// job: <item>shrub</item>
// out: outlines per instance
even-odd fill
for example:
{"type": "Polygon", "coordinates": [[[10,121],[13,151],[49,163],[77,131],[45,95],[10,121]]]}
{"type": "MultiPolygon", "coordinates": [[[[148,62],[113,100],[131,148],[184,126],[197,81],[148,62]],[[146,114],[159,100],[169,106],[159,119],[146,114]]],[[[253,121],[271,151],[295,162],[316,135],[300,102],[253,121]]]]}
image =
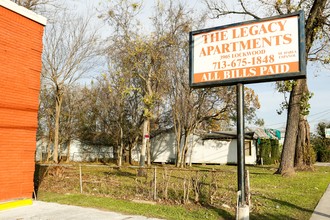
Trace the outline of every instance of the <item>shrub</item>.
{"type": "Polygon", "coordinates": [[[320,142],[318,143],[314,143],[314,145],[313,146],[316,153],[316,160],[320,162],[330,162],[330,148],[323,143],[325,142],[320,142]]]}
{"type": "Polygon", "coordinates": [[[266,165],[274,164],[277,160],[278,162],[280,158],[280,152],[279,147],[280,149],[279,141],[276,139],[261,139],[259,143],[260,152],[260,156],[263,160],[263,164],[266,165]]]}
{"type": "Polygon", "coordinates": [[[272,164],[271,155],[271,144],[269,139],[261,139],[260,142],[260,155],[263,160],[263,164],[266,165],[272,164]]]}
{"type": "Polygon", "coordinates": [[[330,123],[326,122],[320,122],[317,126],[316,133],[311,135],[311,143],[313,146],[314,150],[316,154],[316,160],[320,162],[330,162],[330,139],[326,138],[325,131],[326,128],[330,128],[330,123]]]}
{"type": "Polygon", "coordinates": [[[275,139],[272,139],[270,140],[271,144],[271,153],[272,163],[275,163],[279,161],[280,159],[280,149],[279,140],[275,139]]]}

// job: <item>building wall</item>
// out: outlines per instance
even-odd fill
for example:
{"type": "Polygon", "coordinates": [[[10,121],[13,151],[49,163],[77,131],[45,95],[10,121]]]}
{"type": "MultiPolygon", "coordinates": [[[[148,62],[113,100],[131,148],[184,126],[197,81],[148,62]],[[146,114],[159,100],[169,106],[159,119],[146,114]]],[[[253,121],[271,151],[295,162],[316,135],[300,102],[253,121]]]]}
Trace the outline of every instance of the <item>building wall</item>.
{"type": "MultiPolygon", "coordinates": [[[[96,146],[84,144],[77,140],[72,140],[70,144],[70,161],[79,162],[90,162],[103,160],[107,161],[108,160],[114,159],[114,152],[112,146],[96,146]]],[[[47,147],[48,143],[46,139],[41,139],[37,141],[36,150],[36,161],[39,162],[45,161],[47,157],[47,147]]],[[[67,155],[68,145],[64,144],[59,146],[59,154],[63,160],[67,155]]],[[[50,148],[53,152],[53,144],[51,144],[50,148]]]]}
{"type": "Polygon", "coordinates": [[[41,59],[42,47],[43,25],[32,20],[20,14],[8,9],[6,5],[17,7],[12,3],[1,0],[0,9],[0,114],[0,201],[3,201],[22,198],[31,198],[33,191],[34,160],[36,141],[37,118],[38,108],[38,101],[40,85],[41,59]]]}
{"type": "MultiPolygon", "coordinates": [[[[189,149],[186,162],[199,163],[233,164],[237,163],[237,139],[223,140],[201,140],[199,136],[195,135],[191,135],[188,139],[189,149]]],[[[112,146],[92,146],[80,143],[81,142],[75,140],[71,142],[70,153],[70,160],[76,162],[114,159],[114,154],[112,146]]],[[[175,136],[173,133],[165,133],[151,139],[151,158],[153,162],[166,163],[174,163],[176,158],[175,153],[176,149],[175,136]]],[[[45,160],[46,156],[42,157],[42,154],[47,155],[47,141],[40,139],[37,143],[36,161],[40,161],[45,160]]],[[[246,155],[245,160],[246,164],[256,164],[257,159],[256,144],[256,140],[245,140],[251,142],[251,155],[246,155]]],[[[132,157],[133,161],[139,161],[140,155],[140,148],[135,148],[132,152],[132,157]]],[[[67,156],[67,148],[65,145],[61,145],[59,149],[59,154],[63,156],[67,156]]]]}
{"type": "MultiPolygon", "coordinates": [[[[221,140],[216,140],[212,139],[208,140],[201,140],[199,136],[195,135],[188,136],[188,142],[189,148],[187,156],[187,162],[198,163],[202,163],[233,164],[237,163],[237,139],[221,140]]],[[[175,145],[175,135],[172,133],[167,133],[162,135],[159,135],[151,140],[151,147],[152,145],[151,153],[152,161],[157,162],[175,162],[175,145]]],[[[251,155],[245,155],[245,164],[256,164],[257,158],[256,145],[256,141],[252,139],[251,144],[251,155]]],[[[133,159],[138,161],[139,155],[139,148],[134,151],[133,159]]]]}
{"type": "MultiPolygon", "coordinates": [[[[237,139],[223,140],[217,140],[211,139],[209,140],[202,140],[198,141],[192,149],[192,158],[191,156],[192,163],[209,163],[232,164],[237,164],[237,139]]],[[[251,155],[245,155],[245,164],[256,164],[257,157],[256,156],[256,148],[255,141],[250,141],[252,142],[251,149],[251,155]]]]}

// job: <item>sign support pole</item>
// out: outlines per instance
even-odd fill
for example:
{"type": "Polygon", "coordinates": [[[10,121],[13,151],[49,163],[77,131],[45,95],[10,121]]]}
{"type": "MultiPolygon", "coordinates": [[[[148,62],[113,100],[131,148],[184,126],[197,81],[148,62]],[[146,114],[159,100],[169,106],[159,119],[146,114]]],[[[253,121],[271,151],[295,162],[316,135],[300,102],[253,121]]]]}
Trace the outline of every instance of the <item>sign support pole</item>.
{"type": "Polygon", "coordinates": [[[249,219],[249,208],[246,204],[245,193],[246,195],[245,188],[245,149],[244,144],[245,138],[245,134],[244,127],[245,129],[244,118],[244,86],[242,83],[238,83],[236,87],[237,93],[237,170],[238,190],[239,194],[237,212],[237,216],[239,220],[244,219],[249,219]]]}

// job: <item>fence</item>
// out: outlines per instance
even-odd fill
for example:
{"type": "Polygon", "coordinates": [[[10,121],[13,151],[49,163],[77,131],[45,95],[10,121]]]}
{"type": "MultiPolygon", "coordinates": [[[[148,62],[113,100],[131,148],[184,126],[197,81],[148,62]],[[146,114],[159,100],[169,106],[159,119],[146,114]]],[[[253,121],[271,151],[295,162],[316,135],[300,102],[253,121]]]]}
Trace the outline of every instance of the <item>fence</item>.
{"type": "Polygon", "coordinates": [[[178,204],[186,204],[191,202],[216,206],[226,205],[233,208],[236,206],[236,172],[228,170],[206,169],[199,168],[189,169],[179,169],[172,167],[165,167],[157,166],[150,168],[128,167],[120,167],[101,165],[74,165],[60,166],[38,165],[36,174],[36,190],[50,191],[62,193],[80,193],[92,195],[103,196],[132,200],[152,200],[178,204]]]}

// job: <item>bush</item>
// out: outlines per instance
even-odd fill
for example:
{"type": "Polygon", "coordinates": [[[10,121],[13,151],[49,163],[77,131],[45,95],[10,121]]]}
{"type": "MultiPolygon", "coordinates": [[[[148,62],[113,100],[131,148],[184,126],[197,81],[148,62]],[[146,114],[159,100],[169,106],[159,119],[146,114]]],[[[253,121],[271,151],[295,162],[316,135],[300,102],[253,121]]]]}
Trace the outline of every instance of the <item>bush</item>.
{"type": "Polygon", "coordinates": [[[271,139],[270,142],[272,148],[271,155],[273,162],[274,163],[275,163],[279,161],[281,156],[280,153],[280,144],[278,140],[276,139],[271,139]]]}
{"type": "Polygon", "coordinates": [[[269,139],[261,139],[260,142],[259,147],[260,145],[260,155],[263,160],[263,164],[265,165],[269,165],[272,164],[271,155],[271,144],[269,139]]]}
{"type": "Polygon", "coordinates": [[[314,150],[316,154],[316,160],[320,162],[330,162],[330,139],[326,138],[325,134],[325,130],[326,128],[330,128],[330,123],[322,122],[321,122],[317,125],[317,129],[316,134],[312,134],[311,139],[311,143],[313,146],[314,150]]]}
{"type": "Polygon", "coordinates": [[[330,162],[330,152],[329,148],[325,150],[317,153],[319,153],[319,161],[322,162],[330,162]]]}
{"type": "Polygon", "coordinates": [[[261,139],[259,143],[260,152],[260,156],[263,160],[263,164],[266,165],[274,164],[274,163],[279,161],[280,157],[279,142],[277,139],[261,139]]]}
{"type": "Polygon", "coordinates": [[[313,146],[316,153],[316,160],[319,162],[330,162],[330,148],[323,142],[325,141],[321,141],[319,142],[314,144],[313,146]]]}

